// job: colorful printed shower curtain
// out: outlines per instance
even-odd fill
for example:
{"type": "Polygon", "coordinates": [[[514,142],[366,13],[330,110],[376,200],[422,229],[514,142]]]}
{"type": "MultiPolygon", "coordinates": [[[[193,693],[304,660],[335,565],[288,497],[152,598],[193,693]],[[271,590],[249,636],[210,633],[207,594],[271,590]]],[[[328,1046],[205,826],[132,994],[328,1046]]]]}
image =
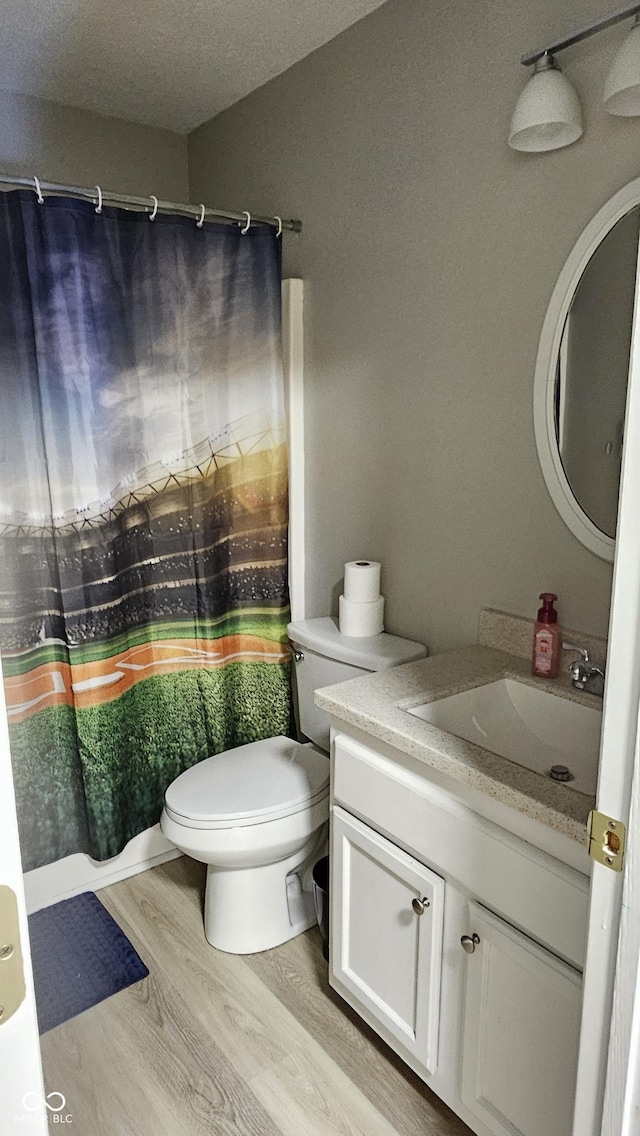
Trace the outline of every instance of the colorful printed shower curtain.
{"type": "Polygon", "coordinates": [[[0,636],[24,867],[30,869],[82,850],[100,861],[117,854],[131,837],[158,821],[166,786],[184,769],[215,752],[290,729],[287,563],[287,478],[280,343],[280,268],[274,230],[255,225],[243,236],[238,227],[143,214],[57,197],[40,204],[30,190],[0,193],[0,636]]]}

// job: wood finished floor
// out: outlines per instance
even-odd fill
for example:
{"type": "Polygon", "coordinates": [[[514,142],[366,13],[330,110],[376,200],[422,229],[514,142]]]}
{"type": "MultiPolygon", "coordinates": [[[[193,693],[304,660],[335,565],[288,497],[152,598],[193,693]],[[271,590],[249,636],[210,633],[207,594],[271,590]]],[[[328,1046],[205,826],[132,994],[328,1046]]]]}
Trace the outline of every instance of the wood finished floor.
{"type": "Polygon", "coordinates": [[[317,930],[313,930],[267,953],[241,957],[216,952],[205,941],[202,920],[204,866],[183,857],[102,890],[99,895],[149,967],[149,977],[42,1036],[46,1090],[64,1092],[73,1120],[72,1136],[469,1136],[470,1132],[329,988],[317,930]]]}

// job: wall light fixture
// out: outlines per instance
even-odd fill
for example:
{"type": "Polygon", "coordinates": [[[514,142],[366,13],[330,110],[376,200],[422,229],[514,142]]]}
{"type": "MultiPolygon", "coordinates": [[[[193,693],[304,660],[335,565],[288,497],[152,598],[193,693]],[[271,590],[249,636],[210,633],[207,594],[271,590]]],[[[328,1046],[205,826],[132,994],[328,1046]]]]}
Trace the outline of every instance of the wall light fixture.
{"type": "Polygon", "coordinates": [[[522,57],[521,64],[534,67],[533,73],[519,97],[512,117],[508,142],[512,149],[529,152],[549,151],[567,146],[579,139],[583,132],[581,104],[573,86],[560,70],[555,59],[557,53],[623,20],[635,16],[634,25],[617,52],[605,81],[604,106],[613,115],[640,116],[640,3],[636,2],[599,19],[591,24],[522,57]]]}

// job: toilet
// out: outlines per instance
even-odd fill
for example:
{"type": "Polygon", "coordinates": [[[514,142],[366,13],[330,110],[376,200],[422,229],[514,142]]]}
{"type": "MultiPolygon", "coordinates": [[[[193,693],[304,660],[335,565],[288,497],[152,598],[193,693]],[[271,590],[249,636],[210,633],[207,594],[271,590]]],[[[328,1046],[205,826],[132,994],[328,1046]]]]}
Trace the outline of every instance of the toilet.
{"type": "Polygon", "coordinates": [[[299,730],[308,740],[305,744],[283,736],[256,741],[209,757],[183,772],[168,788],[160,822],[163,833],[178,849],[207,865],[204,922],[206,939],[216,948],[230,953],[247,954],[271,949],[309,928],[315,921],[311,872],[316,861],[326,852],[328,830],[330,717],[313,703],[314,690],[426,656],[425,646],[384,633],[366,639],[341,636],[336,619],[325,617],[289,624],[288,630],[294,661],[294,685],[299,730]]]}

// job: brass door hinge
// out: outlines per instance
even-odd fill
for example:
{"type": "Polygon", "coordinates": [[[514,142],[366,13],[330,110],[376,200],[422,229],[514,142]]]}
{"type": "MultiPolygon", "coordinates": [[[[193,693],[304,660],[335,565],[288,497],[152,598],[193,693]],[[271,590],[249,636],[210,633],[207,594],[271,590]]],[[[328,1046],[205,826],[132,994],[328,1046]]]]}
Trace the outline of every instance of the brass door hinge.
{"type": "Polygon", "coordinates": [[[17,1011],[25,996],[25,986],[19,926],[17,899],[12,889],[5,885],[0,885],[0,1027],[17,1011]]]}
{"type": "Polygon", "coordinates": [[[597,862],[616,871],[620,872],[623,868],[626,834],[626,828],[624,823],[596,810],[592,810],[589,815],[588,824],[588,848],[590,857],[597,862]]]}

